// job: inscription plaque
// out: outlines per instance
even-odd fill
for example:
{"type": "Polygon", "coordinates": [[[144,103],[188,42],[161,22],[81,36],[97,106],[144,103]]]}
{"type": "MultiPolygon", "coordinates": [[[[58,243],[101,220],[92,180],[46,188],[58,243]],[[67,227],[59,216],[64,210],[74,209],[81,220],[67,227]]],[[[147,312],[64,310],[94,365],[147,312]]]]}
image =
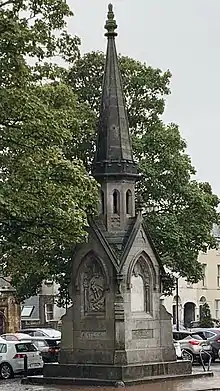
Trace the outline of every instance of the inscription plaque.
{"type": "Polygon", "coordinates": [[[132,339],[148,339],[153,338],[153,329],[135,329],[137,330],[132,330],[132,339]]]}
{"type": "Polygon", "coordinates": [[[106,331],[85,331],[81,332],[81,338],[92,339],[96,339],[105,338],[106,336],[106,331]]]}

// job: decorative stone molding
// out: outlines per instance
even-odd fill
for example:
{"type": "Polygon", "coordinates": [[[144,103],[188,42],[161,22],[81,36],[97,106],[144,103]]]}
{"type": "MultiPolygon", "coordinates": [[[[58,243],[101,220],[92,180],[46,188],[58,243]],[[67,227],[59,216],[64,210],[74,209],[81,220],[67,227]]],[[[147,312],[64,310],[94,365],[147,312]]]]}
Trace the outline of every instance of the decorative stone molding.
{"type": "Polygon", "coordinates": [[[102,271],[104,278],[105,284],[104,289],[107,290],[109,289],[110,279],[108,269],[102,259],[93,251],[89,251],[83,258],[80,263],[77,270],[76,274],[75,283],[75,287],[77,291],[80,291],[81,277],[82,270],[87,263],[91,263],[91,264],[95,262],[98,263],[102,271]]]}
{"type": "Polygon", "coordinates": [[[149,256],[143,251],[137,256],[132,260],[129,266],[127,276],[127,288],[131,290],[131,280],[132,274],[136,271],[137,274],[137,267],[139,271],[139,275],[143,278],[143,282],[144,281],[150,280],[152,283],[152,287],[155,291],[156,290],[157,284],[157,278],[156,271],[152,262],[149,256]]]}

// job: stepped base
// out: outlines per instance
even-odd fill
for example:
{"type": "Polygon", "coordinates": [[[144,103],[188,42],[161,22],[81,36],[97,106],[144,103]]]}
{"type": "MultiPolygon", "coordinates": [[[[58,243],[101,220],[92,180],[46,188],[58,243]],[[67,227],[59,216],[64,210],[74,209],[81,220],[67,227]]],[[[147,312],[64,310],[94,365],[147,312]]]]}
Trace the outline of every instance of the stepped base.
{"type": "Polygon", "coordinates": [[[54,385],[91,386],[102,386],[119,387],[130,386],[138,384],[149,383],[154,383],[156,382],[160,383],[166,381],[172,381],[184,379],[188,379],[188,380],[197,378],[208,377],[213,377],[213,372],[209,371],[210,372],[201,372],[185,374],[173,375],[165,375],[159,376],[149,377],[133,380],[122,382],[123,381],[106,380],[82,378],[62,377],[55,377],[33,376],[28,376],[27,378],[23,378],[20,383],[24,384],[45,385],[45,384],[54,385]]]}
{"type": "Polygon", "coordinates": [[[192,364],[188,361],[177,361],[173,362],[154,363],[126,365],[124,366],[108,365],[76,364],[46,364],[44,367],[43,376],[30,376],[22,381],[23,383],[42,384],[61,384],[92,385],[102,385],[117,386],[129,385],[153,381],[158,381],[176,379],[188,377],[197,376],[192,374],[192,364]]]}

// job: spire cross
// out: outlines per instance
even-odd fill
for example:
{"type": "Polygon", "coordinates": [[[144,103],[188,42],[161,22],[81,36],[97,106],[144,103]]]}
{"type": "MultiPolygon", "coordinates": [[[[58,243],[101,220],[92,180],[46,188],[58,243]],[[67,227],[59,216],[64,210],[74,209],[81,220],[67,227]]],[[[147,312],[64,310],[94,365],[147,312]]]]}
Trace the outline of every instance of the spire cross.
{"type": "Polygon", "coordinates": [[[117,29],[117,25],[115,20],[114,17],[113,6],[111,3],[108,5],[108,9],[107,20],[105,26],[106,31],[107,29],[107,33],[104,35],[108,37],[113,36],[117,36],[117,33],[114,31],[117,29]]]}

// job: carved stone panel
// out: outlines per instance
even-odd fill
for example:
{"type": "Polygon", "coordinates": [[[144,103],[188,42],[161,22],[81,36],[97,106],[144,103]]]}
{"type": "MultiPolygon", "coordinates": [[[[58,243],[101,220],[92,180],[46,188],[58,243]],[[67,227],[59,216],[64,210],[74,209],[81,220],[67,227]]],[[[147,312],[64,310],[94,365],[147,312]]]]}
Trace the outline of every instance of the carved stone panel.
{"type": "Polygon", "coordinates": [[[84,314],[90,314],[105,313],[105,279],[101,267],[96,259],[92,258],[86,262],[83,272],[82,281],[83,282],[82,286],[82,290],[84,306],[84,314]]]}

